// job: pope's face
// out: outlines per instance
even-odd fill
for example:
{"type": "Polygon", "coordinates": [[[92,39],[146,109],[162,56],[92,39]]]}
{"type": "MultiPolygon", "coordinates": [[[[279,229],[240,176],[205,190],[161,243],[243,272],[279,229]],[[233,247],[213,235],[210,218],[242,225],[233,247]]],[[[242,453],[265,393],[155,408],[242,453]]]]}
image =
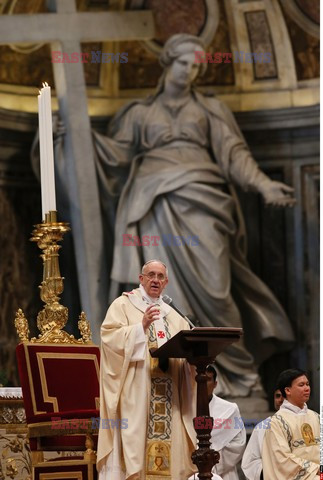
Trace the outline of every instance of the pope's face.
{"type": "Polygon", "coordinates": [[[166,79],[175,85],[184,88],[190,85],[194,81],[197,76],[199,72],[200,65],[196,62],[195,57],[195,52],[193,51],[190,53],[186,53],[181,55],[175,59],[169,68],[166,77],[166,79]]]}
{"type": "Polygon", "coordinates": [[[166,270],[164,265],[158,262],[150,262],[145,268],[144,273],[139,275],[139,279],[141,284],[144,288],[146,292],[150,297],[154,298],[158,298],[168,283],[168,279],[166,275],[166,270]]]}
{"type": "Polygon", "coordinates": [[[304,375],[294,379],[290,387],[286,387],[285,389],[287,400],[294,405],[300,407],[298,408],[303,408],[305,403],[309,400],[310,394],[310,387],[308,378],[304,375]]]}

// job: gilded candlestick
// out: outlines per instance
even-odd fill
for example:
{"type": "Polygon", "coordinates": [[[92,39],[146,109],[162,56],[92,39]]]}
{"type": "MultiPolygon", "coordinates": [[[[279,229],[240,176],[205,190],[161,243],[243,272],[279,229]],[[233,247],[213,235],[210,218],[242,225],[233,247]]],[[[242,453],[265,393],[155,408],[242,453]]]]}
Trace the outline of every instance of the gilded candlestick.
{"type": "MultiPolygon", "coordinates": [[[[38,246],[42,251],[41,257],[43,261],[43,277],[40,287],[40,295],[41,299],[45,304],[44,308],[38,313],[37,320],[37,326],[41,334],[36,338],[32,338],[30,342],[49,343],[91,343],[91,332],[90,327],[84,312],[81,313],[78,323],[82,338],[78,340],[63,330],[68,320],[68,309],[60,304],[60,295],[62,294],[64,287],[63,283],[64,279],[60,274],[59,261],[59,251],[61,247],[58,243],[63,240],[63,235],[70,230],[68,223],[57,221],[57,211],[51,211],[45,215],[45,220],[40,224],[35,225],[32,235],[31,241],[36,242],[38,246]]],[[[16,313],[15,324],[17,331],[21,341],[29,341],[28,337],[29,331],[28,326],[28,322],[21,309],[16,313]]]]}

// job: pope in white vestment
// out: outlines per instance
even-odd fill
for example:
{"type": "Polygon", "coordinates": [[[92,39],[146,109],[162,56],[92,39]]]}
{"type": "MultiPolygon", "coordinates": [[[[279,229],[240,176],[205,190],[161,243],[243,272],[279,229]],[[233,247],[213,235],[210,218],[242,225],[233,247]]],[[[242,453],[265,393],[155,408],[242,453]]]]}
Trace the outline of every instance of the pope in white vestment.
{"type": "Polygon", "coordinates": [[[169,359],[168,365],[163,371],[157,360],[150,356],[149,347],[153,346],[157,347],[157,336],[164,342],[181,330],[189,328],[185,320],[160,299],[160,293],[167,282],[166,267],[158,261],[146,262],[140,277],[140,288],[124,294],[111,304],[101,328],[102,345],[101,350],[101,383],[100,406],[101,427],[99,433],[97,459],[100,480],[172,480],[184,480],[196,470],[191,461],[191,454],[195,448],[196,437],[192,420],[195,415],[196,401],[194,374],[185,359],[169,359]],[[108,422],[104,419],[109,419],[110,428],[105,428],[108,422]],[[155,304],[160,314],[157,319],[155,304]],[[159,328],[155,327],[159,321],[159,328]]]}
{"type": "MultiPolygon", "coordinates": [[[[302,373],[285,387],[280,387],[285,399],[280,409],[271,419],[270,427],[265,434],[262,455],[264,480],[319,480],[319,466],[320,454],[319,450],[320,434],[320,426],[319,415],[315,412],[307,408],[305,401],[309,399],[310,391],[309,383],[305,372],[299,371],[302,373]]],[[[281,375],[291,372],[297,372],[297,369],[284,371],[281,375]]]]}

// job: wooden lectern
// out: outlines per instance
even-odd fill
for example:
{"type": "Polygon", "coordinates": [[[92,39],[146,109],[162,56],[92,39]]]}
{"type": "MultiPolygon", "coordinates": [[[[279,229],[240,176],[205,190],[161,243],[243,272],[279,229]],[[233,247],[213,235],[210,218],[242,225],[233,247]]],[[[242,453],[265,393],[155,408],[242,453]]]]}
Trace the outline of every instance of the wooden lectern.
{"type": "Polygon", "coordinates": [[[195,378],[197,385],[197,401],[196,416],[193,420],[198,442],[198,448],[192,455],[192,461],[197,467],[199,472],[198,476],[200,480],[209,480],[213,477],[211,471],[214,465],[219,462],[219,453],[210,448],[210,442],[211,432],[213,425],[213,418],[210,417],[207,390],[207,380],[206,369],[207,365],[213,362],[217,355],[223,351],[227,347],[240,339],[243,334],[242,328],[205,327],[188,330],[183,330],[179,332],[166,343],[159,348],[150,350],[152,357],[164,359],[169,358],[186,358],[189,363],[196,366],[197,374],[195,378]]]}

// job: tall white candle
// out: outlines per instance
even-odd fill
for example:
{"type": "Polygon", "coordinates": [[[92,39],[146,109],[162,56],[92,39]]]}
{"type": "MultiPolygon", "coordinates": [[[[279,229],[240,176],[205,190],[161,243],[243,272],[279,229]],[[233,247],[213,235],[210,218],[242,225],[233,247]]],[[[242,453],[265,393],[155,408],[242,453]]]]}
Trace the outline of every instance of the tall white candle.
{"type": "Polygon", "coordinates": [[[45,181],[46,175],[45,170],[46,166],[45,157],[44,143],[43,120],[44,114],[42,106],[42,102],[43,98],[40,91],[39,93],[38,98],[38,110],[39,130],[39,134],[40,156],[40,165],[41,183],[42,217],[43,221],[45,218],[45,213],[47,213],[48,209],[46,198],[45,189],[44,184],[45,186],[45,181]]]}
{"type": "Polygon", "coordinates": [[[38,98],[39,118],[39,132],[40,154],[41,180],[42,202],[42,213],[43,221],[45,218],[45,214],[52,210],[56,210],[55,179],[54,168],[53,141],[52,122],[51,99],[51,92],[50,87],[44,83],[38,98]]]}

